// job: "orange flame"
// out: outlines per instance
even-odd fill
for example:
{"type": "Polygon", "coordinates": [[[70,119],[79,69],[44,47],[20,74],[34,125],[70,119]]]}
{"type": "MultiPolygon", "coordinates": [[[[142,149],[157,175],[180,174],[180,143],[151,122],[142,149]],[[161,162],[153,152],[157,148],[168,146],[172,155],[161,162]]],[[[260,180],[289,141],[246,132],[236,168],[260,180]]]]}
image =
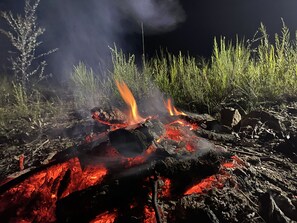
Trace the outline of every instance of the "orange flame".
{"type": "Polygon", "coordinates": [[[137,104],[134,97],[132,93],[128,87],[124,82],[120,82],[116,80],[115,80],[117,87],[122,97],[125,102],[130,108],[129,120],[129,124],[135,124],[140,122],[144,120],[138,113],[137,104]]]}
{"type": "Polygon", "coordinates": [[[167,109],[170,115],[170,116],[179,115],[186,115],[186,114],[182,112],[177,110],[172,104],[170,99],[168,99],[166,104],[166,102],[164,102],[165,106],[167,109]]]}

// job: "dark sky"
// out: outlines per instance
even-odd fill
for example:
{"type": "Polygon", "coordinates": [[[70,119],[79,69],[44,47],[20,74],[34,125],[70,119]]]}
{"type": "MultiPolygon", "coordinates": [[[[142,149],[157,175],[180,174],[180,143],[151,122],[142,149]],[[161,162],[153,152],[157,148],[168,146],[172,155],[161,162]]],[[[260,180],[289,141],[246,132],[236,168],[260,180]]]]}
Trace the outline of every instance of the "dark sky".
{"type": "MultiPolygon", "coordinates": [[[[297,31],[297,0],[184,0],[180,1],[176,0],[69,0],[41,0],[38,13],[40,24],[46,28],[46,32],[43,37],[44,43],[43,48],[59,48],[59,51],[49,58],[50,70],[56,74],[69,73],[75,63],[80,60],[92,66],[96,66],[101,60],[109,57],[110,53],[108,46],[113,46],[114,42],[126,52],[141,53],[141,33],[140,22],[144,22],[145,34],[145,46],[147,54],[152,55],[161,47],[173,52],[183,51],[195,56],[210,57],[214,36],[225,36],[230,40],[235,38],[237,33],[240,37],[251,38],[258,28],[262,21],[271,35],[280,31],[282,17],[292,32],[297,31]]],[[[0,10],[21,11],[23,0],[0,0],[0,10]]],[[[0,60],[2,71],[6,66],[6,62],[8,42],[0,35],[0,60]]]]}
{"type": "Polygon", "coordinates": [[[159,45],[166,46],[171,50],[177,51],[181,49],[195,55],[209,56],[212,48],[214,36],[225,36],[229,39],[235,39],[236,34],[245,39],[252,38],[262,21],[272,37],[275,32],[280,32],[281,24],[281,17],[286,22],[293,34],[297,28],[297,1],[293,0],[209,0],[205,1],[193,0],[186,0],[181,2],[187,15],[185,22],[172,32],[159,36],[153,36],[147,39],[148,45],[153,49],[159,45]]]}

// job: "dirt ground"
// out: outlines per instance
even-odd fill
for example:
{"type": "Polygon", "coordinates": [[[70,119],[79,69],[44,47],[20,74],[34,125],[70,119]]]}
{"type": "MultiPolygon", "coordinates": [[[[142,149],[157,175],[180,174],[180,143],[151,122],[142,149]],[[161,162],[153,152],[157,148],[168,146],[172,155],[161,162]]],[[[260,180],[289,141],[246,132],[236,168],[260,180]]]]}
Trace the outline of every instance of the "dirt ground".
{"type": "MultiPolygon", "coordinates": [[[[242,167],[229,170],[233,178],[221,189],[214,188],[201,194],[194,194],[170,200],[160,201],[163,209],[167,214],[166,222],[190,222],[197,217],[203,222],[297,222],[297,110],[297,102],[291,102],[284,105],[277,105],[264,109],[241,115],[241,119],[239,123],[231,127],[222,125],[222,120],[204,120],[201,128],[207,132],[203,135],[214,144],[223,148],[235,155],[243,161],[242,167]]],[[[86,113],[82,115],[75,112],[69,112],[66,116],[41,129],[24,132],[20,129],[9,134],[0,136],[0,180],[4,182],[7,177],[19,175],[46,163],[57,153],[66,149],[79,145],[94,129],[95,124],[90,115],[86,113]],[[20,171],[20,161],[24,157],[24,169],[20,171]]]]}

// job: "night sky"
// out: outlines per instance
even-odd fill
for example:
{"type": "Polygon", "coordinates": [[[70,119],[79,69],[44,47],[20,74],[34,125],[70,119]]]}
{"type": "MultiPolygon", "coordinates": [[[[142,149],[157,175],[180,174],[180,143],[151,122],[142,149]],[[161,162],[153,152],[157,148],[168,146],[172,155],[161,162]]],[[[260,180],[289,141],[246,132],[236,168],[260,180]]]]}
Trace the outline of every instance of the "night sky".
{"type": "MultiPolygon", "coordinates": [[[[48,58],[50,70],[57,75],[69,72],[74,64],[81,60],[93,67],[101,61],[110,57],[109,47],[115,43],[126,52],[140,54],[142,49],[141,34],[141,24],[144,20],[145,46],[147,55],[152,56],[161,48],[175,53],[180,50],[185,53],[189,52],[192,56],[202,56],[208,58],[211,54],[214,36],[226,36],[228,40],[235,39],[236,33],[241,38],[250,39],[257,30],[262,21],[272,37],[275,32],[280,32],[282,17],[293,34],[297,28],[297,0],[291,0],[185,0],[181,1],[173,0],[47,0],[41,0],[38,15],[40,24],[47,29],[43,37],[43,48],[59,48],[58,52],[48,58]]],[[[0,11],[11,10],[16,12],[21,10],[23,0],[0,0],[0,11]]],[[[2,71],[6,69],[7,52],[9,44],[4,36],[0,36],[0,59],[2,71]]]]}

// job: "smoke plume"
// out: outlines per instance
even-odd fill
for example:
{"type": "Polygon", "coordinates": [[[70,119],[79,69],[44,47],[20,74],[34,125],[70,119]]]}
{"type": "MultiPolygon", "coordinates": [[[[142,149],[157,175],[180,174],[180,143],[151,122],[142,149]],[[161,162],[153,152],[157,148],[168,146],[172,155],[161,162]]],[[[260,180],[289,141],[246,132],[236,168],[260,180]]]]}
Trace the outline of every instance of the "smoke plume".
{"type": "Polygon", "coordinates": [[[48,43],[46,47],[59,48],[59,50],[52,58],[51,63],[54,73],[66,75],[70,73],[74,65],[81,61],[96,69],[103,60],[110,59],[110,51],[109,47],[115,44],[120,48],[127,52],[136,52],[141,50],[141,37],[135,44],[135,39],[127,37],[133,35],[137,35],[141,33],[141,24],[143,24],[146,35],[169,31],[173,29],[185,19],[184,13],[182,8],[177,0],[88,0],[84,1],[62,0],[52,0],[50,1],[41,1],[40,16],[42,23],[47,29],[45,42],[48,43]]]}

